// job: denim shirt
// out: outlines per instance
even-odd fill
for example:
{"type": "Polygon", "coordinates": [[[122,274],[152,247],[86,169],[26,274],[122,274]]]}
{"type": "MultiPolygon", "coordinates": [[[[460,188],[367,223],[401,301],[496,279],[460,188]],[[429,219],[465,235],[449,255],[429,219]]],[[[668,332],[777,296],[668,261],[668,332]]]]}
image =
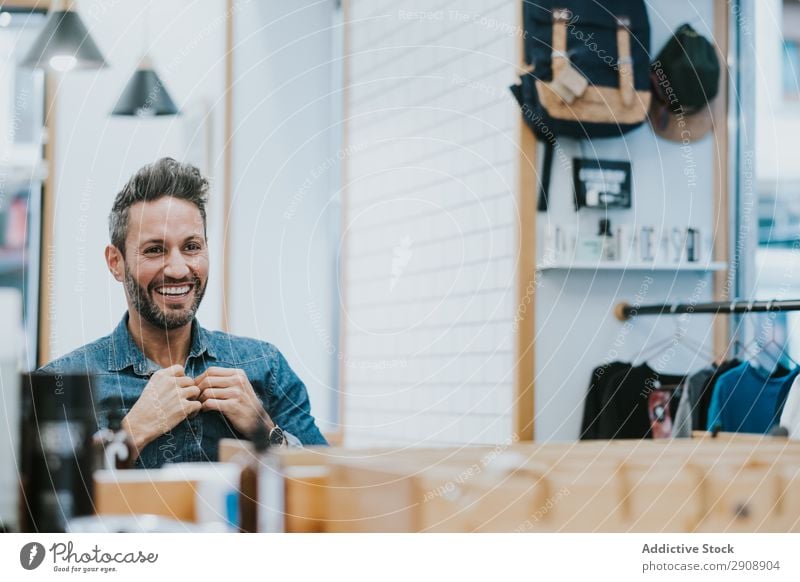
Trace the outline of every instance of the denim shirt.
{"type": "MultiPolygon", "coordinates": [[[[306,445],[327,444],[310,413],[310,404],[306,388],[276,347],[266,342],[203,329],[195,319],[192,323],[190,351],[184,367],[186,376],[196,378],[209,367],[238,368],[244,370],[264,408],[277,425],[306,445]]],[[[133,407],[148,382],[151,375],[160,369],[159,365],[145,357],[128,332],[128,313],[111,334],[84,346],[40,368],[39,373],[72,373],[91,374],[94,378],[94,393],[98,428],[107,426],[111,397],[122,398],[123,416],[133,407]]],[[[216,461],[218,457],[218,443],[221,438],[245,438],[219,411],[204,411],[190,419],[185,419],[169,431],[154,440],[141,450],[136,466],[142,468],[155,468],[167,463],[203,461],[216,461]]]]}

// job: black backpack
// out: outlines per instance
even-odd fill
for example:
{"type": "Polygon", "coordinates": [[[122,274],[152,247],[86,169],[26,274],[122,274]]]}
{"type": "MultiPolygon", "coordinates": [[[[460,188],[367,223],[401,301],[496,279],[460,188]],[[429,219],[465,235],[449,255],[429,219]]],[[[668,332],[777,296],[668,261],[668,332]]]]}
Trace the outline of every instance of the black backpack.
{"type": "Polygon", "coordinates": [[[646,8],[643,0],[606,0],[602,4],[594,0],[524,0],[524,37],[525,60],[529,69],[511,90],[519,103],[526,123],[545,144],[545,152],[539,210],[547,210],[547,192],[554,148],[557,136],[585,139],[620,136],[646,121],[651,98],[649,60],[650,31],[646,8]]]}

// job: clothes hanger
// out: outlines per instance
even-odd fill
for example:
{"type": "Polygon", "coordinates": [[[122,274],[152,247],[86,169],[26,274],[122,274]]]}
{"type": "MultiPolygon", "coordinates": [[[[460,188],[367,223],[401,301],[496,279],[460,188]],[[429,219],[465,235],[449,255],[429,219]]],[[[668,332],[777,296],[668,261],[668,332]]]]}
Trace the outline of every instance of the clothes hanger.
{"type": "Polygon", "coordinates": [[[769,341],[763,342],[760,338],[756,336],[745,345],[742,359],[754,368],[759,369],[769,377],[780,377],[789,374],[800,367],[800,364],[787,353],[785,345],[781,345],[773,336],[769,341]],[[791,363],[786,366],[787,360],[791,363]]]}
{"type": "MultiPolygon", "coordinates": [[[[761,343],[760,340],[756,339],[757,344],[760,348],[760,352],[769,356],[774,360],[770,376],[774,376],[779,371],[785,371],[786,374],[779,374],[780,376],[785,375],[800,367],[800,364],[789,355],[786,344],[778,342],[773,329],[769,339],[766,343],[761,343]],[[784,363],[787,359],[791,364],[791,368],[787,367],[784,363]],[[769,348],[775,348],[776,351],[773,351],[769,348]]],[[[769,300],[766,308],[767,312],[771,311],[773,300],[769,300]]]]}
{"type": "Polygon", "coordinates": [[[714,356],[711,364],[716,368],[720,367],[723,363],[734,360],[741,360],[743,344],[737,339],[733,339],[724,350],[714,356]]]}
{"type": "Polygon", "coordinates": [[[786,348],[786,344],[782,345],[773,337],[763,347],[764,351],[774,358],[776,362],[779,366],[784,366],[784,362],[787,360],[791,362],[792,368],[788,368],[789,373],[800,366],[800,364],[790,356],[786,348]],[[777,354],[768,350],[774,347],[777,351],[777,354]]]}
{"type": "MultiPolygon", "coordinates": [[[[680,333],[678,326],[678,319],[675,322],[675,330],[672,336],[658,342],[649,348],[645,357],[640,353],[638,357],[640,361],[637,365],[641,365],[665,351],[668,347],[678,345],[694,355],[700,354],[710,361],[713,360],[713,354],[709,349],[698,342],[690,339],[686,333],[680,333]]],[[[676,315],[677,304],[673,304],[669,311],[670,315],[676,315]]]]}
{"type": "MultiPolygon", "coordinates": [[[[748,362],[749,365],[755,368],[762,369],[770,375],[771,375],[771,369],[775,367],[773,363],[772,368],[768,369],[758,360],[758,357],[764,354],[763,347],[758,336],[755,332],[750,340],[743,344],[741,355],[741,360],[748,362]]],[[[751,311],[753,303],[751,302],[746,313],[753,313],[751,311]]],[[[768,312],[772,303],[771,300],[767,307],[768,312]]]]}
{"type": "MultiPolygon", "coordinates": [[[[714,357],[713,351],[701,343],[693,339],[686,333],[681,334],[678,326],[679,321],[676,317],[675,324],[675,332],[674,337],[681,343],[691,351],[702,356],[708,361],[712,361],[714,357]]],[[[674,304],[670,309],[670,314],[675,316],[677,308],[677,304],[674,304]]]]}
{"type": "MultiPolygon", "coordinates": [[[[737,359],[743,362],[748,360],[749,356],[749,350],[753,342],[753,339],[749,342],[744,342],[739,340],[738,333],[734,340],[733,345],[734,349],[733,354],[733,359],[737,359]]],[[[754,302],[752,300],[748,306],[748,313],[751,313],[754,302]]],[[[731,302],[731,312],[733,314],[736,301],[731,302]]],[[[768,309],[772,306],[772,301],[771,299],[768,305],[768,309]]]]}
{"type": "Polygon", "coordinates": [[[640,366],[644,364],[649,360],[665,351],[669,346],[673,345],[674,337],[668,337],[651,345],[645,352],[641,352],[638,354],[636,359],[633,363],[634,366],[640,366]]]}
{"type": "Polygon", "coordinates": [[[761,370],[768,375],[771,376],[777,364],[777,361],[772,354],[764,350],[764,346],[758,337],[755,336],[745,344],[742,351],[742,360],[746,362],[752,367],[761,370]],[[771,358],[771,361],[766,365],[761,358],[765,356],[771,358]]]}
{"type": "MultiPolygon", "coordinates": [[[[644,364],[653,357],[660,354],[669,346],[673,344],[675,338],[673,333],[673,336],[665,338],[650,346],[650,348],[645,352],[640,352],[637,357],[638,363],[635,360],[632,364],[635,366],[640,366],[644,364]],[[645,357],[644,353],[648,354],[645,357]]],[[[674,303],[669,312],[674,314],[675,306],[674,303]]]]}
{"type": "Polygon", "coordinates": [[[694,350],[700,355],[704,357],[708,361],[714,362],[715,356],[712,350],[707,346],[691,338],[687,335],[679,336],[679,340],[684,342],[686,345],[694,350]]]}
{"type": "Polygon", "coordinates": [[[737,359],[742,360],[745,358],[746,354],[744,350],[745,344],[737,338],[734,341],[733,359],[737,359]]]}

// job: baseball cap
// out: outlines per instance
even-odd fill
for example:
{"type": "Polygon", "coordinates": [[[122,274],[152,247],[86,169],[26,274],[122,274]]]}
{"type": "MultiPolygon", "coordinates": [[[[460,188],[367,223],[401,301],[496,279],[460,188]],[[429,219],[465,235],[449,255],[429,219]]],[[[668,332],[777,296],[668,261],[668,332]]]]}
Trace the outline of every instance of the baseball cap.
{"type": "Polygon", "coordinates": [[[712,128],[710,104],[718,94],[721,68],[716,49],[704,36],[698,33],[688,24],[683,24],[675,32],[651,64],[651,82],[653,93],[650,109],[650,122],[656,134],[668,140],[683,142],[693,142],[705,136],[712,128]]]}

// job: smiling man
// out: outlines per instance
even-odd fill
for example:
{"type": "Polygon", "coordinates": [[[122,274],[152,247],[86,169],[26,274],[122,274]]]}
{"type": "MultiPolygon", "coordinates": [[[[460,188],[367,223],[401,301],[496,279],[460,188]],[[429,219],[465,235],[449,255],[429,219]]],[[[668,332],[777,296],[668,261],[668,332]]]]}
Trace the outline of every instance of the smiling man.
{"type": "Polygon", "coordinates": [[[48,373],[93,373],[99,425],[106,425],[110,407],[122,405],[123,425],[134,441],[138,467],[154,468],[170,462],[216,461],[220,438],[246,438],[263,422],[273,445],[327,444],[311,415],[307,390],[278,350],[270,343],[204,329],[194,317],[205,292],[210,272],[206,230],[207,181],[195,167],[165,157],[140,169],[117,195],[110,216],[110,243],[105,250],[105,259],[112,276],[123,285],[129,310],[111,334],[46,365],[40,371],[48,373]]]}

